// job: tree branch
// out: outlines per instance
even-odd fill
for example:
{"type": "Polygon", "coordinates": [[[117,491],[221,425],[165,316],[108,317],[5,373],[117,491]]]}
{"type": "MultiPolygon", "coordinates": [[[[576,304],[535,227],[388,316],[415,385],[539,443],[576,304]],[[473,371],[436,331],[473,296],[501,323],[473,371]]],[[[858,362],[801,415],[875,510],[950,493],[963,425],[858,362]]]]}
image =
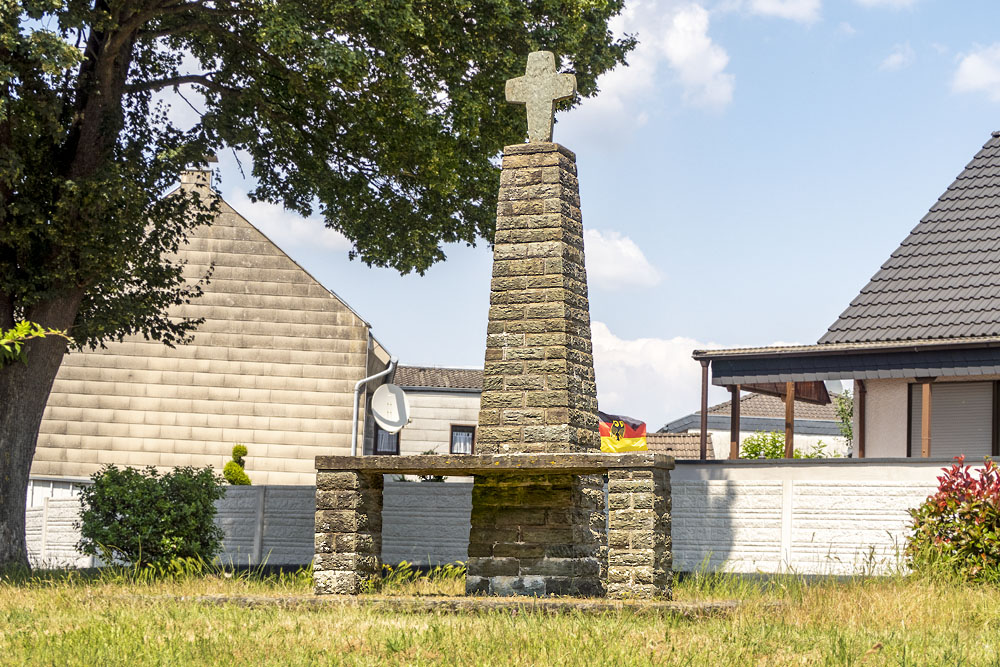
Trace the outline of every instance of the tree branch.
{"type": "Polygon", "coordinates": [[[209,78],[210,75],[215,73],[207,74],[191,74],[169,77],[130,84],[126,86],[126,93],[132,93],[156,90],[169,87],[174,87],[185,84],[194,84],[201,85],[205,87],[222,92],[236,92],[236,90],[222,85],[209,78]]]}

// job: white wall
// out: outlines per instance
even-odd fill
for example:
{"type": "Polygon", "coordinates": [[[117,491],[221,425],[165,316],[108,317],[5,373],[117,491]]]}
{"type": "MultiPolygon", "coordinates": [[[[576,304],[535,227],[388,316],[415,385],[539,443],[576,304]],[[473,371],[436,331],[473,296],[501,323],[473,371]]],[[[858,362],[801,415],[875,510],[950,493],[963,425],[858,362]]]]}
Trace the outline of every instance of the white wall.
{"type": "MultiPolygon", "coordinates": [[[[217,502],[216,522],[224,531],[222,562],[227,565],[305,565],[311,562],[314,554],[315,486],[265,486],[227,487],[226,496],[217,502]]],[[[467,555],[471,508],[471,482],[448,484],[428,482],[396,482],[386,479],[383,512],[383,561],[392,564],[405,560],[417,564],[437,564],[465,560],[467,555]]],[[[80,505],[78,497],[43,499],[26,513],[29,558],[35,567],[93,567],[96,561],[75,551],[81,535],[78,526],[80,505]]]]}
{"type": "MultiPolygon", "coordinates": [[[[907,415],[907,393],[908,382],[904,379],[889,379],[885,380],[865,380],[867,390],[866,405],[866,458],[877,458],[906,457],[907,415]]],[[[858,411],[855,407],[855,434],[858,433],[858,411]]],[[[856,386],[854,396],[858,396],[856,386]]]]}
{"type": "Polygon", "coordinates": [[[476,392],[441,392],[408,390],[407,395],[413,420],[400,431],[400,453],[404,455],[421,454],[432,449],[437,453],[448,454],[450,449],[450,425],[477,426],[480,401],[480,394],[476,392]]]}
{"type": "Polygon", "coordinates": [[[811,574],[855,574],[888,573],[899,565],[911,521],[907,510],[920,504],[937,486],[936,476],[947,462],[940,460],[873,461],[840,459],[814,463],[802,461],[784,465],[762,462],[678,463],[672,474],[672,527],[675,570],[690,571],[703,567],[743,573],[788,571],[811,574]]]}
{"type": "MultiPolygon", "coordinates": [[[[936,477],[948,462],[940,459],[868,459],[813,460],[782,464],[766,461],[679,462],[671,475],[674,570],[691,571],[703,566],[745,573],[789,571],[811,574],[887,573],[896,567],[909,530],[908,509],[918,506],[937,486],[936,477]]],[[[385,482],[383,521],[383,562],[439,563],[466,559],[471,505],[471,483],[385,482]]],[[[265,556],[270,564],[307,564],[313,556],[314,487],[231,487],[219,505],[218,521],[226,533],[224,561],[257,563],[265,556]]],[[[33,562],[41,564],[87,565],[72,548],[80,537],[72,526],[80,505],[75,499],[50,499],[46,506],[28,510],[29,548],[33,562]]]]}

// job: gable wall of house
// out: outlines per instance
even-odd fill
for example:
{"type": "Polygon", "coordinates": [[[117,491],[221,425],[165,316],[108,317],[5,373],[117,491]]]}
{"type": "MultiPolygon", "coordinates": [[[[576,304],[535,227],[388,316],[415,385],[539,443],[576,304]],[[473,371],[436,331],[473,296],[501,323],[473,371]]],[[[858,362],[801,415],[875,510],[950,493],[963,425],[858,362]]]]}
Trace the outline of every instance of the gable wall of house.
{"type": "Polygon", "coordinates": [[[413,420],[400,432],[400,453],[405,455],[420,454],[433,449],[436,453],[447,454],[450,450],[450,434],[452,425],[477,426],[480,403],[480,395],[478,391],[463,392],[451,391],[416,391],[406,390],[413,420]]]}
{"type": "Polygon", "coordinates": [[[168,310],[171,317],[204,317],[191,343],[173,348],[132,336],[121,343],[108,343],[108,349],[68,354],[57,377],[42,424],[32,474],[37,477],[86,478],[106,464],[170,467],[187,465],[223,467],[235,442],[248,446],[247,471],[254,484],[313,484],[315,455],[349,454],[354,383],[365,374],[370,361],[368,324],[309,275],[227,204],[213,224],[195,230],[180,255],[189,262],[184,275],[193,280],[215,267],[204,294],[193,303],[168,310]]]}

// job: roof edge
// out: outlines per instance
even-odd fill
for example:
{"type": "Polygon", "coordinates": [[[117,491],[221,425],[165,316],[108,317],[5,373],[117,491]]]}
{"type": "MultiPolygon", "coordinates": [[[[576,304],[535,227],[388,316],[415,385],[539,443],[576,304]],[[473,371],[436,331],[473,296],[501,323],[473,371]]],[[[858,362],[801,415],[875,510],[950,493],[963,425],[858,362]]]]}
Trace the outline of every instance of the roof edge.
{"type": "Polygon", "coordinates": [[[916,351],[961,348],[981,348],[1000,347],[1000,336],[990,337],[943,339],[922,339],[865,343],[848,343],[774,347],[718,349],[714,350],[694,350],[691,357],[698,361],[709,361],[719,358],[765,358],[799,356],[816,356],[879,353],[890,351],[916,351]]]}

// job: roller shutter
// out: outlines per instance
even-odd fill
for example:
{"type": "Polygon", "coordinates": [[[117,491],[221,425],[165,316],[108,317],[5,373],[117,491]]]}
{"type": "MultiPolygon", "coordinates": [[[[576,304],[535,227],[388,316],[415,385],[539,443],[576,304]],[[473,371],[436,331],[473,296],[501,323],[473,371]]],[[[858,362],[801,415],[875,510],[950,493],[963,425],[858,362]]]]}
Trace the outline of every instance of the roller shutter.
{"type": "MultiPolygon", "coordinates": [[[[931,389],[931,456],[935,458],[949,458],[964,454],[968,463],[979,462],[992,451],[993,407],[993,382],[961,382],[957,383],[933,383],[931,389]]],[[[910,384],[911,402],[910,455],[919,458],[921,451],[922,384],[910,384]]]]}

